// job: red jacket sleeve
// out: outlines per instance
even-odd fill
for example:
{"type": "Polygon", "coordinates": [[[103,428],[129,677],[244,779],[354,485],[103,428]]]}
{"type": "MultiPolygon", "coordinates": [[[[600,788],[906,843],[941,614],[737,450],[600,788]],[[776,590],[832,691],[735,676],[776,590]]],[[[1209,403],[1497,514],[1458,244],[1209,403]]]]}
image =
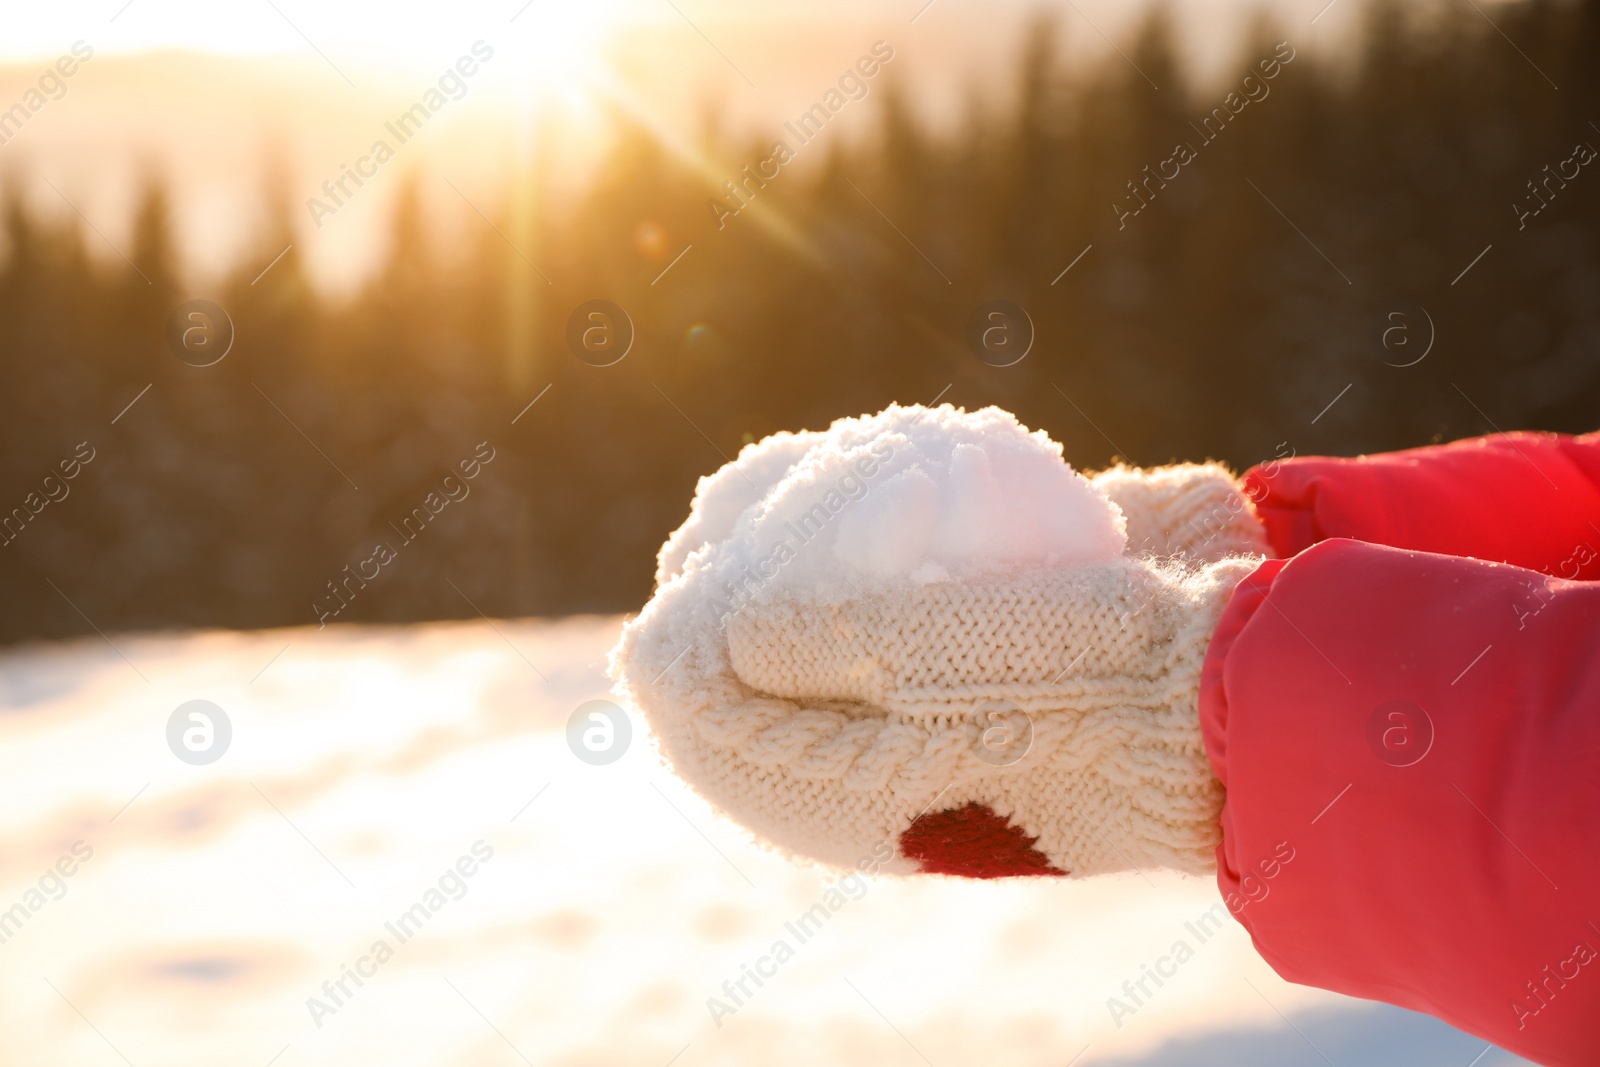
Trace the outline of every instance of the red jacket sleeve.
{"type": "Polygon", "coordinates": [[[1200,712],[1208,754],[1227,790],[1217,876],[1224,898],[1265,959],[1288,980],[1424,1011],[1542,1064],[1600,1064],[1600,584],[1566,581],[1503,565],[1335,539],[1286,560],[1268,560],[1233,593],[1203,665],[1200,712]]]}
{"type": "Polygon", "coordinates": [[[1244,474],[1244,489],[1255,502],[1275,555],[1285,559],[1326,538],[1345,537],[1404,548],[1506,562],[1560,577],[1594,579],[1600,577],[1600,433],[1577,437],[1520,432],[1350,459],[1319,457],[1292,458],[1259,465],[1244,474]]]}

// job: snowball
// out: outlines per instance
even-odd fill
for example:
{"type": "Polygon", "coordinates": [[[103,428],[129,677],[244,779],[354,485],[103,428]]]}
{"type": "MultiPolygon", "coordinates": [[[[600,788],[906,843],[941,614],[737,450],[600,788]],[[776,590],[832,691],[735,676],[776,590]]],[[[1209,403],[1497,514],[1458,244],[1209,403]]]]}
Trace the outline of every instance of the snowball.
{"type": "Polygon", "coordinates": [[[1122,555],[1126,542],[1124,517],[1115,504],[1064,461],[1061,446],[1041,431],[1031,433],[1009,413],[993,406],[971,413],[946,405],[936,408],[892,406],[876,415],[838,420],[827,431],[777,435],[743,450],[734,462],[700,483],[690,518],[663,548],[658,580],[665,581],[699,559],[748,596],[776,586],[842,595],[885,583],[926,584],[1024,568],[1104,561],[1122,555]]]}
{"type": "Polygon", "coordinates": [[[782,478],[810,447],[825,439],[824,433],[809,431],[794,433],[783,431],[743,448],[734,461],[725,465],[716,472],[699,480],[690,516],[664,543],[658,554],[657,585],[662,585],[680,572],[691,553],[706,544],[724,541],[729,537],[739,516],[782,478]]]}

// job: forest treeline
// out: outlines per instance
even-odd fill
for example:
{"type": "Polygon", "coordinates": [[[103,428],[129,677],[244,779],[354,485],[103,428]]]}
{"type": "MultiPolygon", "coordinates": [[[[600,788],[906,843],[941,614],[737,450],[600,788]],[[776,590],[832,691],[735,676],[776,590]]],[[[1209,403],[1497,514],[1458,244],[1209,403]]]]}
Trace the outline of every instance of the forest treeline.
{"type": "Polygon", "coordinates": [[[696,480],[766,433],[935,397],[969,407],[998,403],[1062,442],[1075,465],[1216,458],[1241,466],[1291,452],[1352,454],[1517,427],[1579,432],[1600,426],[1600,167],[1588,162],[1600,137],[1600,2],[1368,7],[1353,55],[1319,60],[1310,22],[1253,24],[1221,80],[1188,78],[1169,22],[1157,12],[1116,52],[1088,66],[1066,62],[1047,18],[1020,42],[1016,65],[952,122],[930,125],[886,69],[849,138],[825,128],[790,167],[734,205],[724,182],[772,153],[783,128],[705,137],[698,166],[621,117],[614,145],[577,201],[545,194],[546,175],[522,177],[441,249],[424,220],[418,173],[402,178],[388,259],[357,294],[334,299],[314,287],[295,249],[251,284],[305,224],[303,206],[279,187],[258,246],[222,284],[191,290],[169,232],[174,208],[158,183],[146,191],[124,260],[91,256],[83,227],[30,213],[12,186],[4,204],[0,297],[0,640],[197,625],[239,627],[634,610],[648,595],[656,547],[683,518],[696,480]],[[195,297],[220,304],[235,325],[233,349],[208,368],[178,360],[167,342],[173,309],[195,297]],[[966,342],[975,310],[997,299],[1025,308],[1035,333],[1027,358],[1002,368],[977,357],[966,342]],[[623,307],[635,334],[624,359],[604,367],[569,350],[569,316],[593,299],[623,307]]]}

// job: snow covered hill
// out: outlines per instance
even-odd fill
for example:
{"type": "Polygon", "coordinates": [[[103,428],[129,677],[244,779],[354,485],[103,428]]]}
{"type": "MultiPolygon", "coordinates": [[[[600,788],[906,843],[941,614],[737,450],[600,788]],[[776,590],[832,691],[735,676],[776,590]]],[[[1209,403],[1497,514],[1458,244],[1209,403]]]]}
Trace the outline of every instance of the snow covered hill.
{"type": "Polygon", "coordinates": [[[766,852],[660,768],[638,719],[626,754],[605,766],[580,761],[567,744],[567,722],[578,704],[608,695],[601,667],[620,620],[569,620],[135,636],[13,648],[0,657],[0,1023],[6,1062],[159,1065],[697,1065],[731,1064],[1142,1065],[1495,1067],[1522,1062],[1427,1018],[1284,984],[1257,958],[1237,924],[1205,922],[1218,900],[1211,883],[1154,873],[1068,885],[1051,881],[974,884],[935,879],[856,882],[829,898],[827,877],[766,852]],[[215,762],[191,765],[169,749],[169,719],[190,700],[212,701],[227,716],[232,738],[215,762]],[[1109,1006],[1158,964],[1168,975],[1114,1020],[1109,1006]],[[709,997],[734,1009],[713,1020],[709,997]]]}

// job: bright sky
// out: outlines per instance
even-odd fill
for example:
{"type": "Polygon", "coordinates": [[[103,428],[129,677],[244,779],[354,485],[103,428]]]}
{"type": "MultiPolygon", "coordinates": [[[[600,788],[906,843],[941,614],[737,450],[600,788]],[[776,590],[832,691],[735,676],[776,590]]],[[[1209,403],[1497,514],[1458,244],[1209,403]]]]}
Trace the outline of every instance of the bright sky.
{"type": "Polygon", "coordinates": [[[489,36],[501,32],[515,14],[520,30],[548,35],[554,43],[583,44],[598,26],[660,18],[644,0],[586,0],[582,3],[553,3],[548,0],[473,0],[435,5],[402,5],[354,0],[324,3],[307,0],[236,0],[226,4],[197,0],[99,0],[85,5],[21,5],[7,13],[5,38],[0,53],[5,59],[52,56],[79,38],[111,54],[177,47],[233,54],[273,54],[319,49],[335,60],[358,64],[383,60],[409,64],[430,64],[456,40],[466,35],[489,36]]]}
{"type": "MultiPolygon", "coordinates": [[[[96,0],[83,5],[16,5],[7,14],[0,61],[53,56],[78,39],[111,53],[174,48],[257,55],[319,49],[335,62],[429,64],[464,35],[493,36],[514,23],[520,32],[543,36],[552,50],[591,47],[612,28],[686,22],[701,26],[746,23],[902,21],[936,33],[939,21],[966,15],[1022,14],[1039,5],[1013,0],[1002,5],[990,0],[877,0],[869,5],[835,0],[770,0],[755,7],[726,0],[601,0],[559,3],[554,0],[461,0],[447,4],[396,5],[375,0],[237,0],[223,5],[210,0],[96,0]]],[[[1323,7],[1317,0],[1189,0],[1173,5],[1199,35],[1215,22],[1232,23],[1237,15],[1262,6],[1282,12],[1287,23],[1323,7]]],[[[1075,7],[1087,30],[1113,35],[1149,5],[1145,0],[1079,0],[1075,7]]],[[[1332,10],[1324,21],[1337,23],[1339,13],[1332,10]]],[[[1074,5],[1061,4],[1061,12],[1071,16],[1074,5]]],[[[1355,0],[1339,5],[1354,8],[1355,0]]]]}
{"type": "MultiPolygon", "coordinates": [[[[725,127],[764,135],[804,108],[876,39],[895,47],[894,73],[928,116],[954,115],[970,86],[1004,90],[1014,84],[1016,54],[1036,5],[1034,0],[766,0],[757,6],[729,0],[459,0],[440,4],[321,0],[95,0],[89,4],[11,4],[0,40],[0,109],[16,99],[79,40],[94,49],[95,60],[0,153],[0,177],[19,175],[42,210],[66,212],[63,195],[113,243],[125,236],[134,183],[153,172],[172,184],[182,208],[178,222],[191,264],[210,272],[251,254],[250,231],[267,163],[290,168],[295,199],[303,201],[371,145],[384,120],[402,112],[481,39],[495,56],[406,153],[406,165],[444,175],[456,189],[434,182],[447,221],[463,197],[491,202],[510,164],[525,158],[535,113],[558,122],[556,179],[578,183],[605,143],[602,112],[617,105],[647,123],[666,144],[695,142],[709,109],[716,109],[725,127]]],[[[1235,37],[1250,10],[1275,8],[1297,47],[1325,47],[1345,33],[1359,14],[1359,0],[1338,0],[1315,25],[1310,20],[1327,0],[1173,0],[1187,59],[1202,73],[1225,78],[1235,63],[1235,37]]],[[[354,284],[374,260],[399,166],[339,218],[304,236],[316,272],[335,287],[354,284]]],[[[1071,64],[1115,58],[1106,42],[1125,42],[1149,0],[1059,0],[1054,5],[1071,64]]],[[[854,109],[839,135],[854,138],[870,128],[872,107],[854,109]]]]}

